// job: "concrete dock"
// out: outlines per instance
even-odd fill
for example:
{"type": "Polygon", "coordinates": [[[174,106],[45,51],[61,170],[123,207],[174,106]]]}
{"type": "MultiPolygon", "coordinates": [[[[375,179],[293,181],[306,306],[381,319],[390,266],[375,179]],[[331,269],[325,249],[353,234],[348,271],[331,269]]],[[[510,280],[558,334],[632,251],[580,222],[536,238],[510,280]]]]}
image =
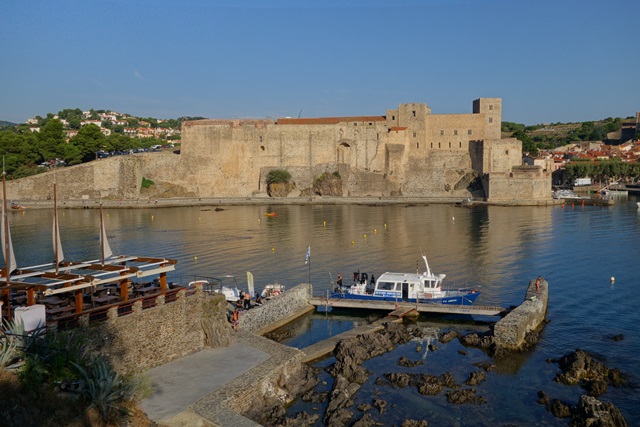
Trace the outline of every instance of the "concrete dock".
{"type": "Polygon", "coordinates": [[[391,312],[399,308],[412,308],[421,313],[457,314],[497,316],[506,311],[506,308],[494,306],[462,305],[416,303],[385,301],[361,300],[335,298],[313,297],[308,302],[317,307],[348,308],[352,308],[374,310],[385,310],[391,312]]]}

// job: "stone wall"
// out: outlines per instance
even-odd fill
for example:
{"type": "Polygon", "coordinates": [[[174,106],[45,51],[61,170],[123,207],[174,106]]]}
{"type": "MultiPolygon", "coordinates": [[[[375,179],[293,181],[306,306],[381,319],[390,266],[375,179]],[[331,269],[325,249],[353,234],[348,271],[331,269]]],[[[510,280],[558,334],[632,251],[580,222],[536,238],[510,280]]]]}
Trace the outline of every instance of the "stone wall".
{"type": "MultiPolygon", "coordinates": [[[[372,116],[310,119],[246,120],[198,120],[184,123],[180,156],[167,151],[114,157],[58,170],[56,174],[60,200],[82,200],[115,199],[132,200],[162,197],[218,198],[223,197],[268,197],[265,178],[269,170],[277,168],[289,170],[296,185],[287,197],[305,197],[310,195],[313,181],[323,173],[339,171],[342,179],[342,194],[348,197],[377,197],[402,196],[465,199],[475,195],[460,184],[462,177],[507,172],[521,164],[522,149],[520,141],[513,139],[500,140],[501,102],[500,98],[482,98],[474,101],[472,114],[432,114],[430,108],[420,103],[401,104],[397,109],[387,110],[387,116],[372,116]],[[150,179],[158,183],[152,190],[141,190],[142,178],[150,179]]],[[[53,171],[44,174],[8,182],[9,199],[18,201],[45,200],[52,198],[53,171]]],[[[513,198],[512,184],[527,183],[526,179],[506,181],[499,175],[495,181],[484,188],[486,197],[497,200],[513,198]]],[[[516,197],[520,200],[550,198],[541,182],[551,177],[527,175],[536,183],[521,186],[516,197]]]]}
{"type": "Polygon", "coordinates": [[[312,297],[313,291],[311,284],[299,284],[291,289],[287,289],[284,293],[269,300],[265,300],[262,306],[256,306],[244,313],[240,317],[239,326],[241,330],[253,333],[268,326],[291,316],[302,309],[309,307],[308,301],[312,297]]]}
{"type": "MultiPolygon", "coordinates": [[[[165,303],[164,296],[156,297],[156,307],[142,309],[142,301],[134,302],[133,312],[127,315],[118,316],[118,307],[109,309],[106,320],[91,325],[92,333],[103,338],[102,352],[109,360],[114,368],[120,372],[139,371],[152,368],[208,347],[216,348],[229,346],[233,341],[232,332],[226,316],[226,302],[223,295],[210,296],[197,287],[194,295],[187,295],[185,289],[177,293],[177,300],[165,303]]],[[[81,318],[81,323],[87,320],[81,318]]]]}
{"type": "Polygon", "coordinates": [[[546,313],[548,300],[548,284],[546,280],[541,281],[540,292],[536,293],[535,280],[529,282],[524,302],[500,320],[494,326],[494,341],[497,347],[508,350],[517,350],[521,348],[525,341],[525,337],[528,332],[533,330],[537,330],[543,322],[546,313]]]}

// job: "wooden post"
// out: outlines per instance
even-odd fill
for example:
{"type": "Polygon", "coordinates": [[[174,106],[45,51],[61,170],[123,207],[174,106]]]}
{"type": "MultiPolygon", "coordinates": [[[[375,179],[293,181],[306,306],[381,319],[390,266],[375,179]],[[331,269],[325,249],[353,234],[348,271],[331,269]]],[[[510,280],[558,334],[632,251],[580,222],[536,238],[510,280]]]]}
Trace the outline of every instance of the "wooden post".
{"type": "Polygon", "coordinates": [[[2,288],[1,298],[4,304],[6,312],[6,318],[9,319],[11,318],[11,314],[10,295],[10,289],[8,288],[4,288],[3,290],[2,288]]]}
{"type": "MultiPolygon", "coordinates": [[[[166,272],[163,272],[159,274],[160,288],[162,294],[165,294],[167,289],[167,277],[166,272]]],[[[161,264],[161,268],[162,267],[166,266],[166,264],[161,264]]]]}
{"type": "Polygon", "coordinates": [[[83,293],[82,289],[77,289],[75,292],[75,312],[80,314],[83,310],[83,293]]]}
{"type": "Polygon", "coordinates": [[[127,279],[124,279],[120,281],[120,290],[121,300],[124,302],[128,301],[128,285],[129,283],[127,279]]]}
{"type": "Polygon", "coordinates": [[[36,303],[35,294],[35,290],[32,288],[28,288],[27,291],[27,305],[30,306],[34,305],[36,303]]]}

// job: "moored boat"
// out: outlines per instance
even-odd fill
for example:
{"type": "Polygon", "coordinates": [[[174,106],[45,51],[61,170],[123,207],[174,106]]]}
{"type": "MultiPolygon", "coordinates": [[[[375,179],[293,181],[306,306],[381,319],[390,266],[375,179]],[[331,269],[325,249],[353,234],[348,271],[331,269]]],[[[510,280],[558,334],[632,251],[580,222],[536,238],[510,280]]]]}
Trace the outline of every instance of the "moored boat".
{"type": "Polygon", "coordinates": [[[330,294],[331,298],[338,298],[364,300],[429,303],[461,305],[472,305],[481,292],[474,289],[443,289],[442,282],[446,275],[442,274],[436,275],[430,270],[426,256],[422,255],[427,271],[420,273],[402,273],[386,272],[378,277],[373,287],[367,284],[367,280],[358,273],[354,274],[354,282],[351,286],[335,288],[330,294]]]}

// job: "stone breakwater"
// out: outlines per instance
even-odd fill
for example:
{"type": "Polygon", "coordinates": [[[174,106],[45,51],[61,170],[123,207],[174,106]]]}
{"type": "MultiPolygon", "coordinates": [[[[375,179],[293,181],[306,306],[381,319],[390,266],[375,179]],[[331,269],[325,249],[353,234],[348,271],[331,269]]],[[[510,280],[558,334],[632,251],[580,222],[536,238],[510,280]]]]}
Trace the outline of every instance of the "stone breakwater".
{"type": "Polygon", "coordinates": [[[514,309],[502,319],[495,323],[493,337],[497,352],[503,351],[518,350],[522,348],[526,341],[527,336],[530,332],[538,330],[543,323],[547,309],[548,299],[548,283],[545,279],[541,281],[539,291],[536,291],[535,280],[531,280],[527,289],[523,303],[514,309]]]}

